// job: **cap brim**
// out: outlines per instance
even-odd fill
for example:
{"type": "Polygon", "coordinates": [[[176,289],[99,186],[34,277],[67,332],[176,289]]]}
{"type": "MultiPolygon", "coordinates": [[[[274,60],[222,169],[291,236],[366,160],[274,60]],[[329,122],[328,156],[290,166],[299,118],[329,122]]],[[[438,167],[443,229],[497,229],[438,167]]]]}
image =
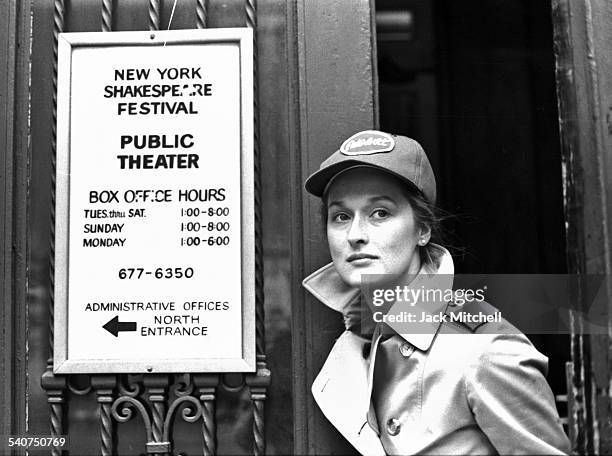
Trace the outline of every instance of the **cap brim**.
{"type": "Polygon", "coordinates": [[[364,166],[376,168],[389,171],[385,169],[369,163],[357,160],[344,160],[317,171],[307,178],[304,185],[306,190],[313,195],[318,197],[322,197],[327,185],[332,178],[339,173],[349,168],[357,166],[364,166]]]}
{"type": "Polygon", "coordinates": [[[329,166],[316,172],[309,176],[305,182],[305,189],[314,196],[323,197],[325,191],[330,181],[338,174],[348,169],[356,167],[364,167],[373,168],[384,172],[396,177],[410,186],[420,193],[423,192],[414,183],[403,176],[385,167],[379,166],[371,163],[358,160],[346,160],[329,166]]]}

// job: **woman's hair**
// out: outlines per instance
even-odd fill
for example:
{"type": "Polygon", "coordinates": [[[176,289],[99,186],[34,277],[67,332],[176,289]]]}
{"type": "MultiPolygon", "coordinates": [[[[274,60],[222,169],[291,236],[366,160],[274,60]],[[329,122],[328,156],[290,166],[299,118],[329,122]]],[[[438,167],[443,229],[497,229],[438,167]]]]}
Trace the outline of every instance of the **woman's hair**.
{"type": "MultiPolygon", "coordinates": [[[[438,245],[443,245],[444,241],[444,233],[441,226],[441,222],[445,218],[434,204],[428,201],[424,194],[415,186],[405,181],[397,179],[392,174],[390,177],[398,180],[401,184],[402,192],[409,202],[413,211],[416,224],[420,228],[429,228],[431,233],[429,242],[424,246],[418,247],[422,264],[435,267],[439,267],[439,262],[442,252],[438,245]]],[[[327,227],[328,215],[328,209],[327,204],[328,190],[327,188],[321,199],[321,217],[324,227],[327,227]]]]}

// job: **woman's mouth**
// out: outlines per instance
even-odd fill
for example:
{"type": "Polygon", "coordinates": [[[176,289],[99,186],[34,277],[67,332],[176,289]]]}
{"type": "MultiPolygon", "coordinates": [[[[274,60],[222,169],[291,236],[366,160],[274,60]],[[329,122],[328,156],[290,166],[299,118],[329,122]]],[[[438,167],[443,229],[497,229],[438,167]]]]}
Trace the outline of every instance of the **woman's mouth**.
{"type": "Polygon", "coordinates": [[[352,254],[348,256],[346,261],[353,265],[358,266],[364,266],[370,264],[374,260],[378,258],[377,256],[365,253],[355,253],[357,254],[352,254]]]}

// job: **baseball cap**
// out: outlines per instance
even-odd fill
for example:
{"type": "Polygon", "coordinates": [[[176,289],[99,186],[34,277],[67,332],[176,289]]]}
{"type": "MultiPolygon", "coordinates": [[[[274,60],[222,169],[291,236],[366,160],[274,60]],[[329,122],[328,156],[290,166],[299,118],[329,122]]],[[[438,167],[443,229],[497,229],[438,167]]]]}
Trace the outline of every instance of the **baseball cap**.
{"type": "Polygon", "coordinates": [[[413,139],[403,136],[390,134],[374,130],[366,130],[357,133],[345,140],[337,151],[321,163],[319,170],[308,177],[305,183],[305,187],[308,192],[318,197],[322,197],[328,185],[335,176],[348,169],[358,166],[369,166],[383,170],[415,186],[423,193],[430,203],[435,203],[436,197],[436,182],[432,167],[421,145],[413,139]]]}

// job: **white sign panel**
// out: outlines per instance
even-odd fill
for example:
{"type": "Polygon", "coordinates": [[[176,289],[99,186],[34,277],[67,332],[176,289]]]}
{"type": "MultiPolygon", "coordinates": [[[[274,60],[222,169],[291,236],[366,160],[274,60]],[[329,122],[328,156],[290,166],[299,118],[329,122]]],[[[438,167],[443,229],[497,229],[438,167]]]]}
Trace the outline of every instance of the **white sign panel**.
{"type": "Polygon", "coordinates": [[[255,370],[253,195],[253,139],[252,32],[248,28],[158,32],[68,33],[59,36],[57,178],[54,372],[61,373],[128,372],[198,372],[251,371],[255,370]]]}

